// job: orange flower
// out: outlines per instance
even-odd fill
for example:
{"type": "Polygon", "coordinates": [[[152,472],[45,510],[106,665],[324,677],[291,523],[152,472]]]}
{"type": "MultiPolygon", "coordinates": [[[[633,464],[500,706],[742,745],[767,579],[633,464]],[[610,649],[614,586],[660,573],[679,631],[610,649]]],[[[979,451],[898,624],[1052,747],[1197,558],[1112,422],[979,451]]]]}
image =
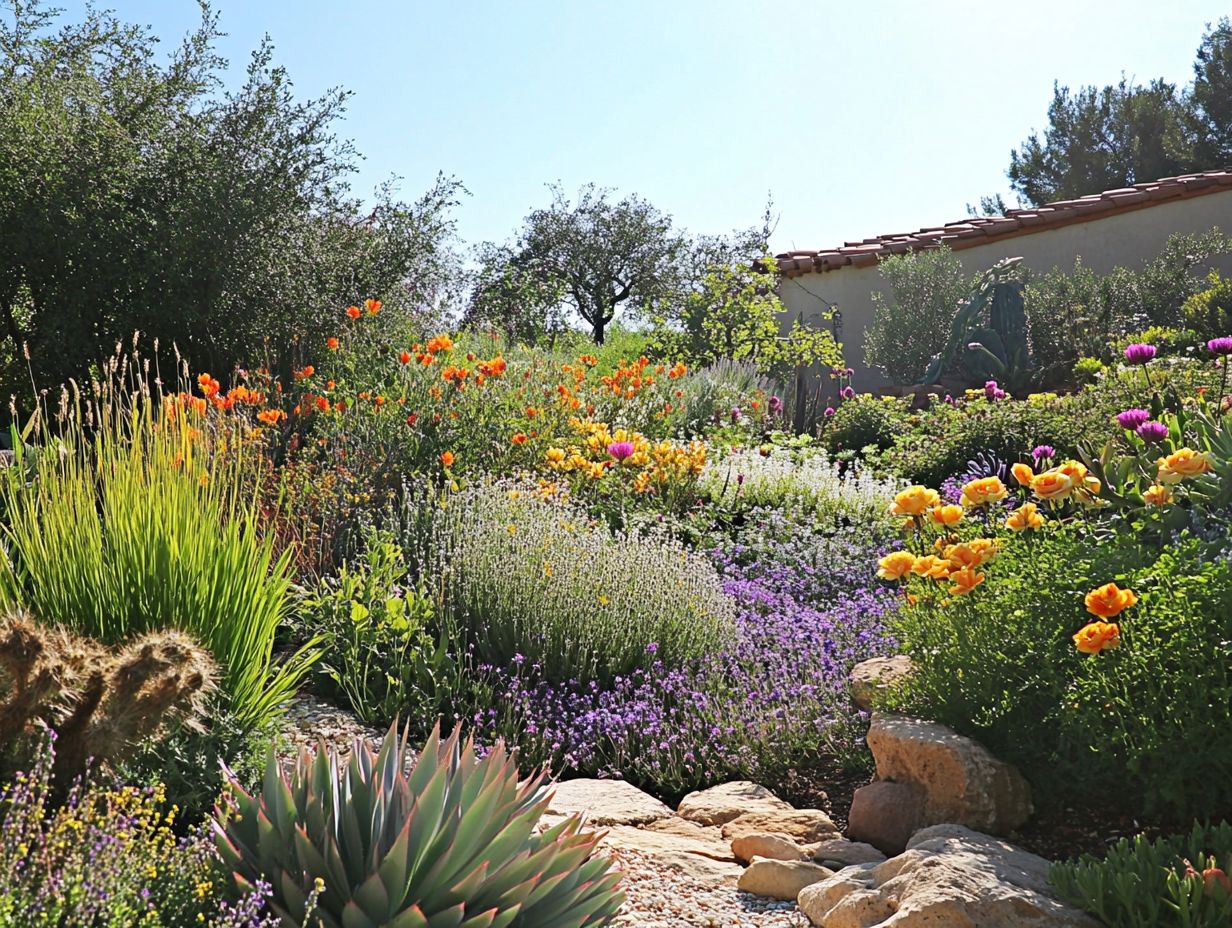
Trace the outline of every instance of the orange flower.
{"type": "Polygon", "coordinates": [[[1143,494],[1144,500],[1150,505],[1161,507],[1173,502],[1173,493],[1165,486],[1156,484],[1149,487],[1143,494]]]}
{"type": "Polygon", "coordinates": [[[929,509],[928,513],[933,522],[939,525],[947,526],[951,526],[958,523],[963,517],[963,510],[961,506],[950,504],[949,505],[935,506],[929,509]]]}
{"type": "Polygon", "coordinates": [[[916,558],[911,571],[919,576],[937,580],[942,580],[949,576],[950,569],[948,563],[935,555],[927,555],[916,558]]]}
{"type": "Polygon", "coordinates": [[[374,404],[379,407],[385,404],[387,400],[383,395],[378,395],[373,398],[374,404]]]}
{"type": "Polygon", "coordinates": [[[1035,475],[1031,467],[1024,463],[1014,463],[1011,468],[1011,473],[1018,484],[1025,487],[1030,487],[1035,477],[1035,475]]]}
{"type": "Polygon", "coordinates": [[[443,451],[439,457],[441,462],[445,468],[452,467],[455,461],[455,455],[450,451],[443,451]]]}
{"type": "Polygon", "coordinates": [[[1136,594],[1130,589],[1121,589],[1114,583],[1108,583],[1086,594],[1085,601],[1087,611],[1101,619],[1106,619],[1116,616],[1125,609],[1131,607],[1139,600],[1136,594]]]}
{"type": "Polygon", "coordinates": [[[197,378],[197,382],[204,396],[209,398],[214,396],[221,390],[221,384],[207,373],[203,373],[197,378]]]}
{"type": "Polygon", "coordinates": [[[976,507],[990,504],[1003,499],[1009,494],[999,477],[992,476],[984,478],[973,480],[964,485],[963,489],[962,504],[968,507],[976,507]]]}
{"type": "Polygon", "coordinates": [[[1160,484],[1174,484],[1187,477],[1197,476],[1212,470],[1210,452],[1198,452],[1188,448],[1183,448],[1157,460],[1158,473],[1157,479],[1160,484]]]}
{"type": "Polygon", "coordinates": [[[329,410],[330,406],[329,400],[323,396],[318,396],[316,399],[315,404],[318,410],[322,412],[326,412],[329,410]]]}
{"type": "Polygon", "coordinates": [[[521,445],[527,442],[528,438],[526,434],[522,432],[517,432],[512,436],[511,441],[516,445],[521,445]]]}
{"type": "Polygon", "coordinates": [[[338,350],[340,344],[338,338],[334,337],[329,337],[327,340],[327,347],[331,350],[338,350]]]}
{"type": "Polygon", "coordinates": [[[380,301],[373,299],[367,299],[365,302],[365,307],[370,315],[376,315],[382,307],[382,303],[380,301]]]}
{"type": "Polygon", "coordinates": [[[413,412],[406,417],[406,422],[408,426],[413,426],[416,422],[418,418],[418,414],[413,412]]]}
{"type": "Polygon", "coordinates": [[[910,487],[896,495],[890,510],[892,515],[901,515],[918,516],[924,514],[928,509],[940,505],[940,496],[938,491],[917,485],[910,487]]]}
{"type": "Polygon", "coordinates": [[[361,311],[358,306],[352,305],[346,309],[346,315],[352,319],[356,319],[360,317],[361,311]]]}
{"type": "Polygon", "coordinates": [[[1033,479],[1031,483],[1031,490],[1037,498],[1048,502],[1059,501],[1070,495],[1074,488],[1073,479],[1057,470],[1050,470],[1037,475],[1033,479]]]}
{"type": "Polygon", "coordinates": [[[953,584],[949,589],[950,595],[964,595],[972,591],[985,580],[985,575],[971,568],[964,568],[960,570],[952,571],[949,575],[949,579],[953,584]]]}
{"type": "Polygon", "coordinates": [[[447,335],[443,334],[434,337],[427,342],[426,348],[427,354],[432,354],[451,351],[453,347],[453,340],[447,335]]]}
{"type": "Polygon", "coordinates": [[[258,412],[257,416],[258,420],[267,425],[272,426],[276,426],[286,415],[282,410],[269,409],[258,412]]]}
{"type": "Polygon", "coordinates": [[[400,353],[399,358],[400,363],[404,365],[408,364],[412,360],[412,355],[408,352],[404,350],[400,353]]]}
{"type": "Polygon", "coordinates": [[[313,376],[315,372],[313,365],[306,365],[305,367],[298,371],[293,372],[294,379],[299,380],[307,379],[313,376]]]}
{"type": "Polygon", "coordinates": [[[525,414],[530,418],[535,418],[538,414],[538,409],[533,406],[528,406],[525,410],[525,414]]]}
{"type": "Polygon", "coordinates": [[[1033,503],[1025,503],[1010,514],[1005,523],[1006,527],[1015,532],[1021,532],[1028,529],[1038,529],[1043,525],[1045,520],[1038,512],[1038,507],[1033,503]]]}
{"type": "Polygon", "coordinates": [[[915,562],[915,556],[908,551],[895,551],[879,559],[878,577],[888,580],[899,580],[912,570],[915,562]]]}
{"type": "Polygon", "coordinates": [[[1108,623],[1101,621],[1096,621],[1088,624],[1072,636],[1076,647],[1080,652],[1095,655],[1106,649],[1117,647],[1120,643],[1119,632],[1119,626],[1115,623],[1108,623]]]}

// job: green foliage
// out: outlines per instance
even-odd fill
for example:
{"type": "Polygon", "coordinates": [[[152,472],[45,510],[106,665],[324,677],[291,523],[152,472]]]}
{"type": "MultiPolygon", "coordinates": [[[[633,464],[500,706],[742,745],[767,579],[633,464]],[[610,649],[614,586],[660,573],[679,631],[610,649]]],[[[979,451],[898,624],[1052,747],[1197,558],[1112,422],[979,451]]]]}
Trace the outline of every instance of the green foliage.
{"type": "Polygon", "coordinates": [[[671,667],[712,651],[733,632],[732,603],[723,595],[718,575],[705,560],[662,534],[615,533],[569,502],[503,484],[474,484],[441,500],[425,500],[408,529],[414,536],[404,546],[414,556],[420,575],[440,599],[441,619],[482,662],[502,668],[517,660],[542,665],[548,681],[607,681],[657,660],[671,667]]]}
{"type": "Polygon", "coordinates": [[[407,570],[401,550],[386,535],[368,537],[359,563],[342,565],[336,578],[325,579],[303,605],[304,621],[310,633],[321,635],[325,655],[318,669],[336,695],[341,696],[358,716],[371,723],[388,724],[399,714],[410,719],[436,718],[439,701],[438,689],[447,685],[447,677],[454,668],[442,641],[439,648],[432,634],[434,612],[432,601],[425,591],[407,587],[407,570]]]}
{"type": "Polygon", "coordinates": [[[1226,643],[1232,636],[1232,564],[1194,537],[1176,538],[1166,550],[1131,533],[1110,536],[1094,527],[1060,527],[1054,521],[1042,531],[1002,539],[1002,554],[984,568],[988,579],[972,593],[947,599],[934,581],[924,581],[917,604],[896,613],[893,631],[917,664],[916,674],[892,697],[898,708],[938,720],[980,740],[996,754],[1016,764],[1050,802],[1091,802],[1090,783],[1115,784],[1115,805],[1122,810],[1200,815],[1228,807],[1232,790],[1221,773],[1232,761],[1232,752],[1220,733],[1232,722],[1232,677],[1226,657],[1226,643]],[[1114,619],[1120,626],[1121,646],[1096,655],[1079,654],[1070,638],[1094,617],[1084,611],[1084,594],[1108,581],[1136,591],[1140,602],[1114,619]]]}
{"type": "Polygon", "coordinates": [[[337,308],[367,296],[385,297],[390,312],[410,313],[448,303],[457,271],[449,212],[459,193],[458,183],[443,177],[416,203],[397,202],[388,186],[378,190],[372,210],[347,196],[346,175],[354,169],[355,153],[332,133],[349,94],[332,90],[317,100],[298,101],[268,42],[256,49],[233,92],[223,92],[226,63],[215,52],[219,20],[205,2],[200,23],[170,55],[159,49],[152,33],[92,9],[78,23],[64,24],[38,0],[17,4],[0,27],[0,327],[6,342],[0,381],[7,393],[26,381],[25,345],[38,383],[86,382],[90,366],[137,330],[160,340],[168,367],[173,344],[200,369],[227,370],[267,345],[282,358],[296,342],[319,340],[337,308]]]}
{"type": "Polygon", "coordinates": [[[1093,357],[1082,357],[1074,364],[1073,371],[1074,378],[1079,384],[1086,385],[1093,384],[1106,369],[1106,365],[1100,359],[1093,357]]]}
{"type": "Polygon", "coordinates": [[[1114,363],[1124,363],[1124,351],[1130,344],[1153,344],[1158,350],[1157,358],[1176,357],[1205,357],[1204,340],[1195,330],[1156,325],[1114,339],[1109,345],[1114,363]]]}
{"type": "Polygon", "coordinates": [[[254,796],[237,787],[232,792],[233,810],[215,823],[217,846],[237,891],[249,891],[261,879],[273,885],[272,908],[291,925],[303,922],[314,886],[323,885],[315,914],[326,928],[377,928],[384,925],[424,928],[434,925],[560,928],[608,925],[624,900],[608,858],[594,855],[598,836],[580,831],[579,819],[570,818],[536,835],[535,827],[549,804],[541,773],[521,782],[515,760],[500,743],[478,760],[472,743],[460,744],[457,731],[444,742],[434,730],[408,774],[403,767],[407,746],[392,727],[376,756],[364,743],[357,743],[344,769],[335,754],[323,749],[313,758],[305,751],[288,777],[271,756],[262,791],[254,796]]]}
{"type": "Polygon", "coordinates": [[[897,398],[860,394],[840,402],[826,425],[821,437],[829,452],[858,451],[868,448],[884,451],[893,445],[896,438],[908,428],[909,412],[905,402],[897,398]]]}
{"type": "Polygon", "coordinates": [[[1050,871],[1050,881],[1063,898],[1089,912],[1110,928],[1220,928],[1232,922],[1232,885],[1227,872],[1232,869],[1232,827],[1225,822],[1211,828],[1197,823],[1189,833],[1150,840],[1144,835],[1120,839],[1103,857],[1084,855],[1079,860],[1055,863],[1050,871]]]}
{"type": "Polygon", "coordinates": [[[198,729],[216,669],[210,657],[188,637],[176,631],[150,632],[111,650],[85,637],[42,626],[22,614],[0,617],[0,758],[8,768],[29,763],[33,748],[41,748],[43,725],[57,731],[56,761],[53,770],[55,784],[64,794],[73,778],[84,772],[90,762],[106,765],[163,731],[164,725],[177,721],[198,729]]]}
{"type": "Polygon", "coordinates": [[[707,270],[698,286],[669,308],[671,316],[657,318],[653,341],[657,356],[681,360],[692,366],[704,366],[723,360],[752,362],[761,374],[783,381],[790,379],[798,368],[819,365],[829,368],[843,366],[842,351],[822,317],[820,327],[806,324],[798,317],[785,326],[786,308],[777,295],[777,274],[773,258],[762,258],[757,265],[716,265],[707,270]]]}
{"type": "Polygon", "coordinates": [[[206,646],[220,666],[220,683],[239,722],[256,726],[277,715],[316,656],[311,645],[277,666],[272,655],[275,633],[290,609],[289,551],[275,557],[271,539],[262,537],[260,510],[244,448],[243,427],[214,426],[174,400],[136,389],[130,395],[116,373],[83,408],[66,397],[62,420],[40,432],[44,452],[17,451],[17,465],[0,473],[0,505],[5,513],[6,557],[0,577],[0,599],[7,608],[23,608],[105,642],[118,642],[143,633],[178,627],[206,646]]]}
{"type": "Polygon", "coordinates": [[[760,422],[761,417],[752,417],[757,425],[783,425],[781,413],[776,416],[768,408],[769,398],[778,395],[779,386],[762,375],[752,363],[732,361],[724,359],[691,372],[679,382],[679,389],[682,394],[677,400],[679,411],[679,429],[687,436],[701,436],[714,431],[717,425],[729,421],[732,409],[741,409],[746,414],[752,412],[748,408],[750,399],[757,399],[767,418],[777,421],[760,422]]]}
{"type": "Polygon", "coordinates": [[[873,325],[865,332],[865,350],[868,363],[884,373],[891,382],[903,384],[917,383],[933,357],[944,348],[949,332],[942,320],[951,320],[974,284],[974,278],[964,273],[960,259],[946,247],[934,250],[890,257],[880,263],[879,272],[890,288],[891,299],[880,293],[873,294],[874,312],[873,325]]]}
{"type": "Polygon", "coordinates": [[[1194,65],[1195,78],[1188,98],[1190,129],[1194,137],[1194,163],[1210,167],[1232,164],[1232,21],[1222,16],[1213,27],[1208,24],[1199,47],[1194,65]]]}
{"type": "Polygon", "coordinates": [[[1186,326],[1196,331],[1202,340],[1223,337],[1232,332],[1232,277],[1224,278],[1216,271],[1212,271],[1205,280],[1206,288],[1191,295],[1180,308],[1186,326]]]}

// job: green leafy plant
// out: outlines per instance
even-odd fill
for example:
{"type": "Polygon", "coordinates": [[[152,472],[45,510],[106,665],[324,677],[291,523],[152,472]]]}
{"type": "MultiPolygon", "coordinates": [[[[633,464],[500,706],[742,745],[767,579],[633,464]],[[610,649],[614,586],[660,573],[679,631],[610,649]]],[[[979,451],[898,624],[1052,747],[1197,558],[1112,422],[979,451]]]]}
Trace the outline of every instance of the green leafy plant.
{"type": "Polygon", "coordinates": [[[1078,860],[1054,864],[1050,872],[1050,881],[1065,899],[1091,913],[1110,928],[1220,928],[1232,923],[1232,881],[1227,874],[1232,868],[1232,827],[1225,822],[1211,828],[1197,823],[1189,833],[1151,840],[1142,835],[1121,839],[1102,857],[1087,854],[1078,860]]]}
{"type": "Polygon", "coordinates": [[[326,928],[431,928],[450,924],[459,928],[561,928],[608,925],[624,901],[608,859],[593,854],[600,836],[580,831],[579,819],[570,818],[537,834],[535,829],[549,803],[542,772],[520,783],[515,759],[499,743],[480,760],[471,741],[461,744],[457,730],[445,741],[434,730],[408,775],[403,766],[407,745],[392,727],[377,754],[358,742],[344,769],[334,754],[323,747],[314,758],[304,751],[288,776],[271,756],[261,793],[250,795],[238,787],[231,791],[231,810],[221,810],[215,823],[216,842],[236,892],[248,892],[262,880],[273,886],[272,908],[293,925],[304,921],[310,895],[318,888],[317,916],[326,928]]]}
{"type": "Polygon", "coordinates": [[[1085,385],[1094,383],[1107,367],[1100,359],[1093,357],[1082,357],[1073,365],[1073,375],[1078,382],[1085,385]]]}
{"type": "Polygon", "coordinates": [[[868,448],[884,451],[893,445],[895,438],[907,428],[910,414],[904,401],[890,397],[877,397],[870,394],[861,394],[839,402],[834,415],[825,422],[821,436],[828,450],[834,453],[842,451],[862,451],[868,448]]]}
{"type": "Polygon", "coordinates": [[[455,665],[442,640],[438,643],[431,632],[434,627],[434,604],[425,591],[407,587],[407,568],[400,548],[386,535],[373,535],[367,541],[361,559],[353,565],[343,564],[336,578],[325,579],[304,604],[304,620],[311,632],[322,635],[325,656],[317,669],[360,717],[372,723],[388,724],[398,714],[414,719],[437,717],[438,689],[446,684],[446,676],[455,665]]]}
{"type": "Polygon", "coordinates": [[[1190,296],[1181,307],[1181,314],[1186,325],[1197,332],[1199,337],[1203,339],[1225,336],[1232,332],[1232,277],[1225,278],[1217,271],[1212,271],[1205,280],[1206,288],[1190,296]]]}

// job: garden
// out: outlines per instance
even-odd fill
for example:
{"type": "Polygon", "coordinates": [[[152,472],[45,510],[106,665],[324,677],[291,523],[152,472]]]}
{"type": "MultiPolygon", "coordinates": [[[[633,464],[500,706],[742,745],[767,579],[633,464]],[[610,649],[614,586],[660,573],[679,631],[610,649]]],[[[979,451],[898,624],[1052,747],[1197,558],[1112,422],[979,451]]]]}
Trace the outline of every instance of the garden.
{"type": "MultiPolygon", "coordinates": [[[[165,72],[136,53],[145,39],[94,13],[88,27],[32,46],[0,128],[16,169],[0,173],[0,193],[13,205],[21,176],[61,176],[47,197],[80,198],[81,228],[58,200],[27,226],[32,259],[0,281],[9,329],[0,377],[13,390],[0,489],[0,926],[531,928],[652,923],[632,901],[639,858],[614,855],[604,829],[553,807],[553,787],[619,780],[669,816],[716,788],[756,789],[790,834],[720,833],[737,858],[756,867],[774,845],[819,887],[902,852],[841,839],[865,789],[893,784],[874,745],[887,719],[921,720],[992,755],[1031,796],[1021,821],[996,833],[1054,863],[1033,890],[1070,913],[1053,925],[1220,926],[1232,916],[1232,283],[1209,266],[1232,249],[1222,232],[1173,239],[1155,261],[1101,277],[1080,266],[1033,274],[1010,262],[970,274],[945,249],[887,259],[868,357],[911,396],[857,394],[833,331],[786,319],[763,229],[721,240],[676,236],[648,204],[590,189],[528,220],[515,242],[477,255],[463,312],[447,312],[459,273],[449,212],[458,189],[445,178],[413,205],[384,200],[367,225],[351,222],[319,173],[331,163],[330,99],[297,110],[263,48],[243,91],[213,109],[192,103],[209,83],[211,20],[165,72]],[[73,153],[116,186],[94,195],[46,149],[17,144],[31,119],[46,120],[54,91],[128,112],[135,138],[73,153]],[[621,318],[608,280],[553,266],[579,237],[636,226],[640,311],[621,318]],[[251,237],[217,259],[219,283],[157,245],[169,220],[204,250],[215,214],[193,210],[242,181],[247,193],[217,206],[251,237]],[[254,151],[293,151],[303,172],[281,189],[219,142],[251,129],[254,151]],[[853,700],[852,672],[876,659],[906,659],[908,670],[865,700],[853,700]],[[318,706],[375,737],[333,740],[299,711],[318,706]],[[163,113],[121,105],[180,80],[163,113]],[[177,119],[196,126],[181,150],[153,143],[177,119]],[[219,182],[179,200],[187,176],[219,182]],[[79,234],[98,250],[52,247],[79,234]],[[119,272],[112,257],[149,250],[119,272]],[[753,836],[764,854],[735,850],[753,836]]],[[[92,131],[88,105],[46,124],[64,139],[92,131]]],[[[740,811],[670,826],[711,841],[740,811]]],[[[727,885],[726,905],[749,925],[760,910],[727,885]]],[[[766,919],[797,918],[793,892],[766,919]]],[[[29,35],[55,20],[34,5],[29,35]]],[[[926,840],[953,819],[917,821],[926,840]]]]}

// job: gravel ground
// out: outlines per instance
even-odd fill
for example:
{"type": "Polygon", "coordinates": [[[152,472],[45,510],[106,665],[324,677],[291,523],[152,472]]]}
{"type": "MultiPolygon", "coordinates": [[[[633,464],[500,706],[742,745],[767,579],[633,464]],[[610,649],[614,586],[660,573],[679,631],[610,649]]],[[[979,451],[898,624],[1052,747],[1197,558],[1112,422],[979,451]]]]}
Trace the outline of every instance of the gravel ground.
{"type": "Polygon", "coordinates": [[[733,886],[714,887],[699,883],[677,870],[662,866],[654,857],[633,851],[613,848],[609,852],[625,874],[621,884],[627,895],[627,901],[616,924],[624,928],[785,928],[808,928],[810,922],[797,909],[794,903],[776,901],[740,892],[733,886]]]}

